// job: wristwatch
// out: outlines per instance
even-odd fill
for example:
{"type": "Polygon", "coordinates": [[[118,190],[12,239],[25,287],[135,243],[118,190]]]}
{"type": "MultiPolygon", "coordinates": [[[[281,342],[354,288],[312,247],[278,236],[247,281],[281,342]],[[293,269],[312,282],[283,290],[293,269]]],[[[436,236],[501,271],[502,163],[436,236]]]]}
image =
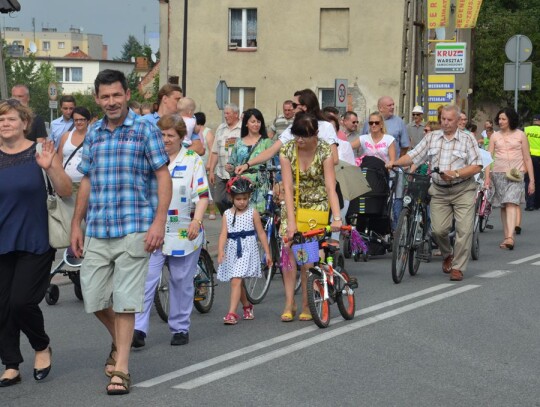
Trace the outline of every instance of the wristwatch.
{"type": "Polygon", "coordinates": [[[336,221],[342,221],[342,218],[338,216],[339,217],[334,217],[333,220],[336,221]]]}
{"type": "Polygon", "coordinates": [[[201,227],[203,224],[203,222],[201,220],[194,218],[193,217],[192,221],[196,221],[201,227]]]}

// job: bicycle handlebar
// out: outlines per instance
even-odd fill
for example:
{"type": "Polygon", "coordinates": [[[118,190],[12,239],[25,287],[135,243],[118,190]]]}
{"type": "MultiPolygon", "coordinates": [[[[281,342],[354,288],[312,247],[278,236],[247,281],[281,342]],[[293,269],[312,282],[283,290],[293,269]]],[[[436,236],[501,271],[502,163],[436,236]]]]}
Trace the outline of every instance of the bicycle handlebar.
{"type": "MultiPolygon", "coordinates": [[[[306,232],[298,233],[298,231],[296,235],[303,236],[301,237],[307,238],[324,234],[329,233],[331,230],[330,225],[328,225],[324,228],[322,228],[310,230],[306,232]]],[[[352,230],[352,226],[350,225],[345,225],[340,227],[340,231],[350,231],[352,230]]],[[[284,243],[288,243],[289,239],[286,236],[282,238],[284,243]]]]}

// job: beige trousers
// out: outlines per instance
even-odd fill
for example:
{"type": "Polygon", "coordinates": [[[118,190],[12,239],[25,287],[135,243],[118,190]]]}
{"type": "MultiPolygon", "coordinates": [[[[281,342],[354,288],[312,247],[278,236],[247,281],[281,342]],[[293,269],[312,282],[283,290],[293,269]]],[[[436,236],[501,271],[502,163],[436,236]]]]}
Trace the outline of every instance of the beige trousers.
{"type": "Polygon", "coordinates": [[[432,234],[442,253],[443,259],[452,254],[452,247],[450,243],[449,234],[452,228],[452,223],[455,218],[456,235],[453,253],[454,257],[452,264],[452,269],[457,269],[463,272],[465,271],[471,254],[473,226],[475,211],[476,182],[472,178],[460,184],[449,188],[442,188],[433,183],[428,191],[431,196],[431,202],[430,206],[431,214],[432,234]]]}

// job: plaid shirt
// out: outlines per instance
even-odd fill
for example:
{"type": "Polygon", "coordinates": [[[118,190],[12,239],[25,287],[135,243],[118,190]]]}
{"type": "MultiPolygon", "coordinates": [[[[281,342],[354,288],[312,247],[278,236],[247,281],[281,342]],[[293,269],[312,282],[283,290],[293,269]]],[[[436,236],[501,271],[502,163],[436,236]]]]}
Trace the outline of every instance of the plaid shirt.
{"type": "Polygon", "coordinates": [[[86,236],[100,238],[117,238],[133,233],[147,231],[154,219],[157,201],[151,195],[156,193],[154,172],[168,163],[168,157],[165,151],[161,133],[158,129],[129,110],[125,122],[113,131],[107,130],[107,118],[100,120],[90,129],[84,141],[81,163],[78,167],[79,171],[90,178],[91,187],[86,220],[87,225],[86,236]]]}
{"type": "Polygon", "coordinates": [[[226,123],[222,123],[216,130],[214,143],[212,149],[212,153],[217,153],[217,163],[215,169],[215,174],[222,179],[230,179],[230,174],[225,170],[225,166],[229,161],[232,150],[238,138],[240,138],[241,122],[240,119],[232,129],[229,128],[226,123]]]}
{"type": "MultiPolygon", "coordinates": [[[[440,171],[457,170],[470,165],[475,165],[482,166],[482,162],[477,142],[472,135],[458,129],[451,141],[446,139],[442,130],[435,131],[427,135],[419,142],[415,148],[407,153],[417,167],[418,166],[429,160],[431,169],[439,167],[440,171]]],[[[432,173],[432,178],[437,184],[446,185],[451,184],[441,179],[440,174],[432,173]]]]}

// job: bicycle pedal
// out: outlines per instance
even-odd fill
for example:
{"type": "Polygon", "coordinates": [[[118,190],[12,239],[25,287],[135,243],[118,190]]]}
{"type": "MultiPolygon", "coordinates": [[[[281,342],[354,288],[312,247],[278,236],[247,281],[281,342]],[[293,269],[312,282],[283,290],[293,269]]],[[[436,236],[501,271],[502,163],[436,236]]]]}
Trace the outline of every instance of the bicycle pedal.
{"type": "Polygon", "coordinates": [[[358,288],[358,282],[356,278],[352,277],[351,276],[348,282],[348,286],[350,289],[354,289],[358,288]]]}
{"type": "Polygon", "coordinates": [[[487,229],[491,229],[489,230],[493,229],[493,225],[486,225],[485,228],[487,229]]]}
{"type": "Polygon", "coordinates": [[[195,296],[194,299],[194,301],[202,301],[206,299],[206,297],[202,296],[195,296]]]}

